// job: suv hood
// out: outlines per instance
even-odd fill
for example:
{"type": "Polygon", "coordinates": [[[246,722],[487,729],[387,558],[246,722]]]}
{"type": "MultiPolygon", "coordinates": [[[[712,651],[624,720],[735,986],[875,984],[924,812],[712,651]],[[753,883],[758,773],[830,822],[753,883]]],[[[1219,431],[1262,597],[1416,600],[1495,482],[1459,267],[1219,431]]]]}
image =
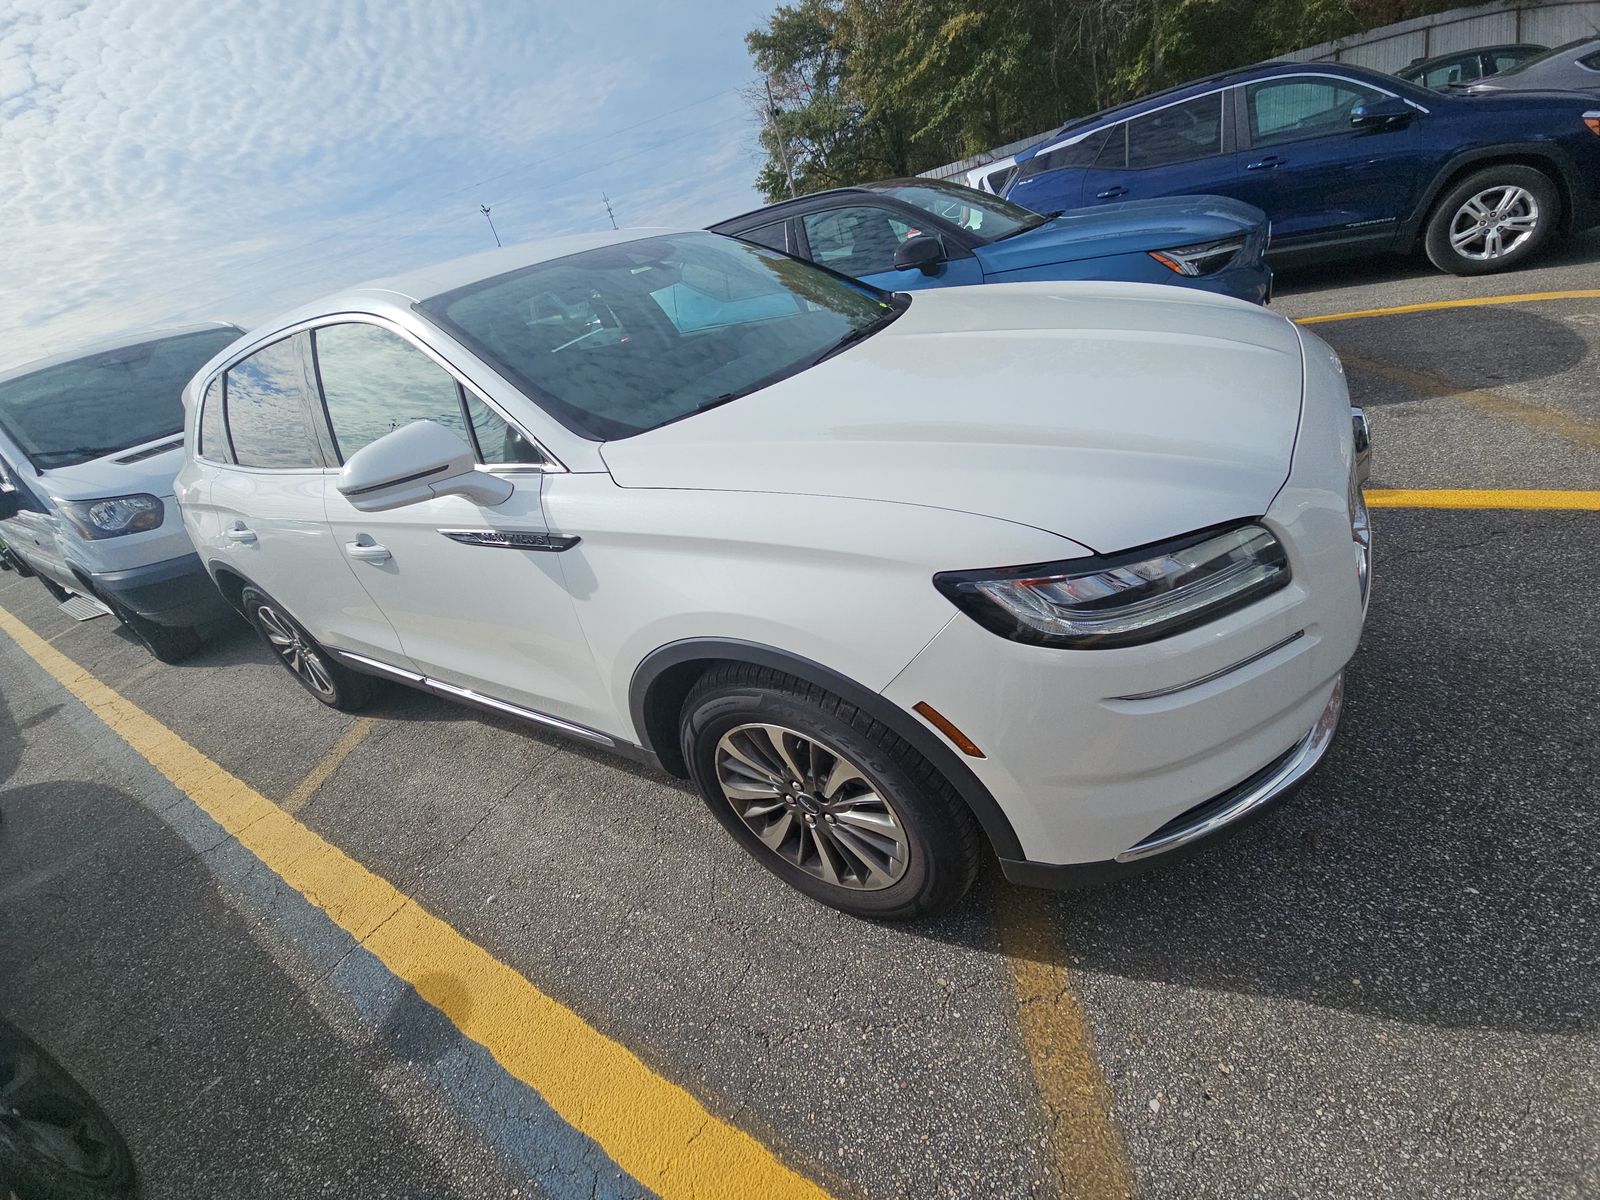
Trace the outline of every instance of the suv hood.
{"type": "Polygon", "coordinates": [[[181,432],[118,451],[104,457],[69,466],[47,469],[39,476],[38,487],[51,496],[67,500],[89,500],[144,493],[168,499],[174,492],[174,480],[184,461],[181,432]],[[160,448],[176,442],[169,450],[160,448]],[[120,461],[132,458],[133,462],[120,461]]]}
{"type": "Polygon", "coordinates": [[[1072,210],[1037,228],[976,248],[974,252],[987,274],[1056,263],[1199,244],[1259,232],[1265,241],[1266,214],[1245,202],[1218,196],[1188,196],[1130,201],[1100,208],[1072,210]]]}
{"type": "Polygon", "coordinates": [[[1262,515],[1287,477],[1300,414],[1303,373],[1301,341],[1289,321],[1243,302],[1160,285],[1040,283],[919,291],[908,310],[880,332],[826,362],[732,403],[601,448],[606,465],[620,486],[825,495],[959,510],[1039,527],[1104,553],[1129,548],[1237,518],[1262,515]]]}

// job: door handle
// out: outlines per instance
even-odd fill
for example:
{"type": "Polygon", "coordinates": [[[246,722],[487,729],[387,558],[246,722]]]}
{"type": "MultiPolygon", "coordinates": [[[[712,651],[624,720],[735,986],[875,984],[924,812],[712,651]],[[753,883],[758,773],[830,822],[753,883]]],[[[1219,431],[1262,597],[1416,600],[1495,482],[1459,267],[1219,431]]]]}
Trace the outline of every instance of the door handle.
{"type": "Polygon", "coordinates": [[[1280,156],[1270,155],[1264,158],[1246,165],[1246,170],[1255,171],[1273,169],[1283,164],[1284,160],[1280,156]]]}
{"type": "Polygon", "coordinates": [[[1124,186],[1119,185],[1100,192],[1096,194],[1096,199],[1106,200],[1118,198],[1128,193],[1128,188],[1124,186]]]}
{"type": "Polygon", "coordinates": [[[347,551],[351,557],[362,561],[379,562],[389,561],[391,554],[383,545],[372,542],[356,542],[346,544],[347,551]]]}
{"type": "Polygon", "coordinates": [[[255,544],[258,540],[257,534],[240,523],[225,531],[225,537],[231,542],[245,544],[255,544]]]}

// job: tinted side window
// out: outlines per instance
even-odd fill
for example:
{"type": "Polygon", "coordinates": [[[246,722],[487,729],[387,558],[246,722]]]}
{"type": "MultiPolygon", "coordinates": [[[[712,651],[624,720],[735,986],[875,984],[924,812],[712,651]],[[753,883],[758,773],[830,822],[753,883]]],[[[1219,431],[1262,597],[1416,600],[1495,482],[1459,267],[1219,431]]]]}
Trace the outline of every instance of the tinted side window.
{"type": "MultiPolygon", "coordinates": [[[[1580,66],[1584,67],[1590,70],[1600,72],[1600,51],[1596,51],[1577,60],[1580,66]]],[[[1514,62],[1523,61],[1520,59],[1514,60],[1514,62]]],[[[1509,62],[1506,66],[1513,65],[1509,62]]]]}
{"type": "Polygon", "coordinates": [[[781,251],[788,251],[787,221],[780,221],[747,230],[737,235],[743,239],[781,251]]]}
{"type": "Polygon", "coordinates": [[[1379,93],[1354,84],[1328,79],[1289,79],[1251,84],[1246,87],[1246,103],[1252,142],[1257,147],[1307,138],[1350,132],[1350,112],[1356,105],[1370,102],[1380,97],[1379,93]]]}
{"type": "Polygon", "coordinates": [[[1222,98],[1219,92],[1132,119],[1128,122],[1127,145],[1129,169],[1152,168],[1209,157],[1221,153],[1221,128],[1222,98]]]}
{"type": "MultiPolygon", "coordinates": [[[[1027,165],[1027,174],[1033,174],[1070,167],[1087,167],[1095,165],[1106,144],[1110,130],[1099,130],[1083,136],[1068,144],[1035,156],[1027,165]]],[[[999,173],[1000,182],[996,183],[996,176],[990,176],[990,184],[999,195],[1008,172],[1016,168],[1008,168],[999,173]]],[[[1123,135],[1123,128],[1119,125],[1114,128],[1119,142],[1123,135]]]]}
{"type": "Polygon", "coordinates": [[[1106,139],[1092,165],[1097,169],[1104,170],[1108,169],[1117,170],[1125,169],[1127,164],[1127,124],[1123,123],[1112,127],[1107,133],[1106,139]]]}
{"type": "Polygon", "coordinates": [[[857,276],[894,270],[894,254],[901,242],[911,235],[912,229],[885,209],[857,206],[804,215],[803,220],[812,260],[844,273],[857,276]]]}
{"type": "Polygon", "coordinates": [[[200,435],[198,452],[200,456],[214,461],[232,463],[233,457],[227,439],[223,417],[222,376],[218,375],[207,388],[203,398],[199,425],[200,435]]]}
{"type": "Polygon", "coordinates": [[[226,417],[238,465],[283,469],[319,468],[324,465],[305,415],[313,393],[306,335],[298,334],[267,347],[226,371],[225,397],[226,417]]]}

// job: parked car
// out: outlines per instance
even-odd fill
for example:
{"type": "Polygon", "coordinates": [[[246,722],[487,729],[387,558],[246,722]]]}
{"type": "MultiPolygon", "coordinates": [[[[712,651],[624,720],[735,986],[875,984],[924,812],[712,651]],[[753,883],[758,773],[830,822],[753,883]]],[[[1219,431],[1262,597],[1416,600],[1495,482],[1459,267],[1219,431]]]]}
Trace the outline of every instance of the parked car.
{"type": "Polygon", "coordinates": [[[765,207],[713,225],[712,230],[780,249],[891,291],[995,282],[1101,280],[1179,284],[1263,304],[1270,298],[1272,274],[1264,259],[1268,230],[1263,212],[1226,197],[1197,196],[1152,200],[1108,210],[1041,213],[951,182],[908,178],[827,191],[765,207]]]}
{"type": "Polygon", "coordinates": [[[0,537],[58,601],[78,592],[99,599],[158,659],[176,662],[198,649],[197,626],[226,612],[188,539],[173,502],[173,478],[182,462],[183,385],[200,366],[240,335],[238,327],[215,324],[124,336],[113,341],[27,364],[0,375],[0,471],[12,486],[0,492],[0,537]]]}
{"type": "Polygon", "coordinates": [[[1570,42],[1471,85],[1469,91],[1476,93],[1513,92],[1547,90],[1571,91],[1585,93],[1591,96],[1600,95],[1600,37],[1590,37],[1570,42]]]}
{"type": "Polygon", "coordinates": [[[692,779],[729,833],[779,876],[818,900],[857,914],[905,918],[950,904],[969,886],[985,836],[1015,880],[1052,885],[1159,858],[1276,800],[1324,754],[1341,709],[1341,674],[1363,627],[1368,574],[1361,466],[1344,377],[1326,344],[1267,311],[1211,295],[1124,283],[1034,284],[890,294],[757,245],[701,231],[596,234],[492,252],[318,301],[265,324],[205,366],[186,389],[187,436],[177,492],[186,525],[215,581],[312,697],[339,710],[361,705],[374,675],[523,718],[542,729],[646,759],[692,779]]]}
{"type": "Polygon", "coordinates": [[[1267,64],[1189,84],[1069,125],[1024,154],[1006,196],[1035,210],[1118,203],[1142,197],[1202,192],[1233,196],[1264,209],[1272,222],[1272,259],[1423,249],[1439,268],[1458,274],[1481,274],[1520,266],[1553,238],[1600,223],[1600,105],[1574,95],[1541,94],[1468,95],[1435,93],[1378,72],[1342,65],[1267,64]]]}
{"type": "Polygon", "coordinates": [[[1549,48],[1540,44],[1517,43],[1476,48],[1438,56],[1417,59],[1405,68],[1395,73],[1400,79],[1433,90],[1441,90],[1454,85],[1470,83],[1507,70],[1527,60],[1546,53],[1549,48]]]}
{"type": "Polygon", "coordinates": [[[996,195],[1003,194],[1006,186],[1016,171],[1016,155],[1008,155],[967,171],[965,177],[968,186],[974,189],[996,195]]]}

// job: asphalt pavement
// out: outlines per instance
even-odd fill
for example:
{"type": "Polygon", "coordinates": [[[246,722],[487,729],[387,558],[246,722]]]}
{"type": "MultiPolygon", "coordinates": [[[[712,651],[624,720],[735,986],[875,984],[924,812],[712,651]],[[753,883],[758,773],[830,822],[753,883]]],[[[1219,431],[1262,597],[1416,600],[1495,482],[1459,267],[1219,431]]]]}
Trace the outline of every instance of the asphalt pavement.
{"type": "MultiPolygon", "coordinates": [[[[70,664],[65,672],[0,630],[0,1012],[46,1045],[100,1098],[131,1144],[148,1197],[587,1197],[649,1194],[617,1164],[606,1135],[540,1093],[479,1030],[474,979],[416,987],[270,860],[233,837],[122,727],[71,689],[78,667],[583,1021],[825,1191],[839,1196],[1014,1197],[1141,1195],[1147,1197],[1574,1197],[1600,1195],[1600,717],[1600,512],[1388,508],[1376,510],[1376,586],[1364,644],[1349,672],[1344,724],[1327,762],[1290,802],[1241,832],[1138,879],[1087,893],[1021,893],[989,871],[955,914],[916,926],[874,926],[808,903],[746,857],[684,785],[614,758],[411,691],[392,690],[361,718],[324,711],[237,625],[216,628],[190,663],[160,667],[107,619],[74,623],[31,581],[0,574],[0,606],[70,664]]],[[[1599,298],[1560,298],[1329,321],[1313,327],[1341,353],[1376,434],[1375,488],[1600,489],[1599,298]]],[[[1528,271],[1463,282],[1419,262],[1381,262],[1284,274],[1275,308],[1297,318],[1461,299],[1600,289],[1600,238],[1589,237],[1528,271]]],[[[492,1017],[536,1041],[538,1021],[507,1010],[492,1017]]]]}

